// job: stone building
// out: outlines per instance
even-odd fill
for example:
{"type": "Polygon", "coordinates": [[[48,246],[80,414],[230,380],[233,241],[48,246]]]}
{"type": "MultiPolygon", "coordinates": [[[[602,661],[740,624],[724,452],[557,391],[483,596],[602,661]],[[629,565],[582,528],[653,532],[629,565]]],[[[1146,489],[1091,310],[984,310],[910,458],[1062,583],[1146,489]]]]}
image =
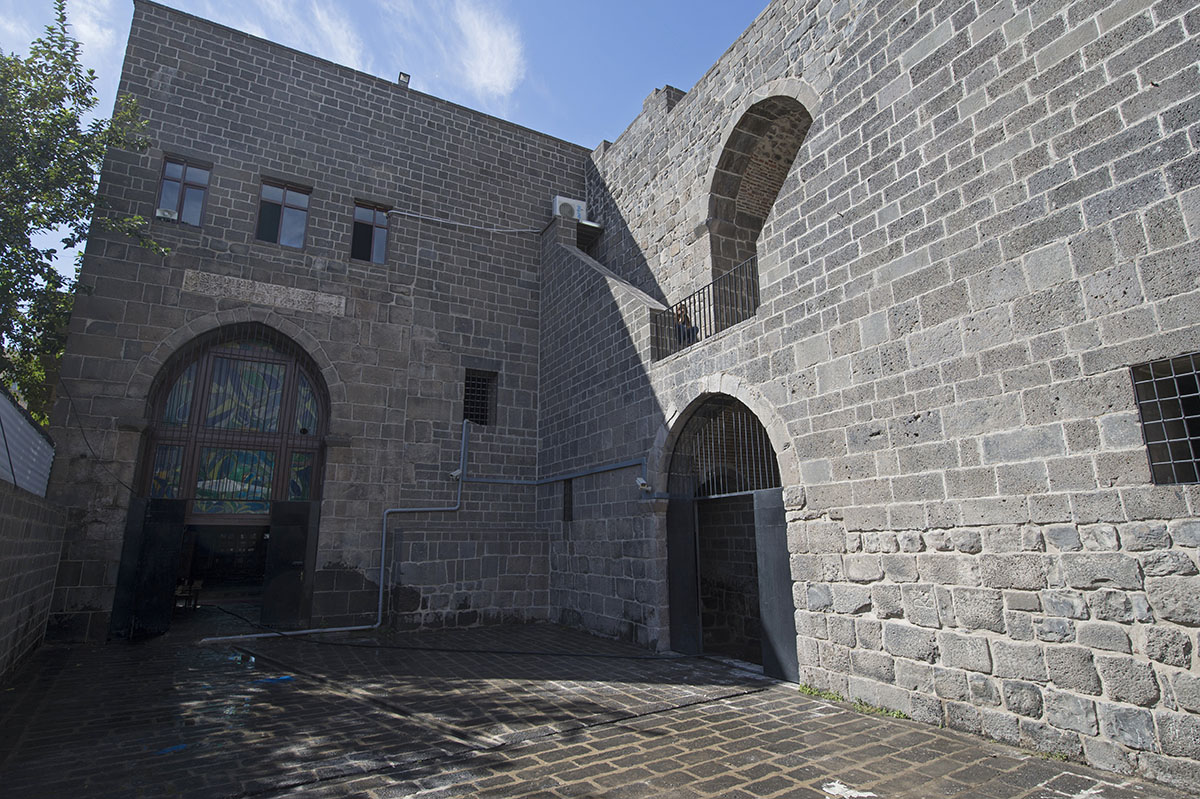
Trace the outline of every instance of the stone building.
{"type": "Polygon", "coordinates": [[[56,493],[68,516],[50,635],[92,641],[162,631],[179,581],[251,587],[267,622],[293,628],[383,624],[397,628],[549,620],[662,648],[756,659],[769,673],[1003,741],[1177,783],[1200,786],[1200,488],[1200,7],[1188,0],[774,1],[691,90],[657,89],[619,140],[588,150],[154,4],[138,0],[120,89],[136,97],[149,118],[150,151],[111,155],[101,188],[121,210],[155,216],[151,235],[173,249],[165,260],[104,235],[89,241],[56,413],[56,493]],[[587,222],[553,212],[553,196],[586,201],[587,222]]]}

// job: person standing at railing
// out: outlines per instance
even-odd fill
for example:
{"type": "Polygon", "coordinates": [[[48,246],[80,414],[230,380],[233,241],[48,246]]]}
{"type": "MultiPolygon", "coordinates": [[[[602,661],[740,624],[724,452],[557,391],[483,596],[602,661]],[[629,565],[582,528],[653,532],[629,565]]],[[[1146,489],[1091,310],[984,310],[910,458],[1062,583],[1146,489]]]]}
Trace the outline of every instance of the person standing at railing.
{"type": "Polygon", "coordinates": [[[692,324],[690,317],[686,309],[683,305],[677,305],[675,311],[675,324],[677,340],[681,347],[697,342],[698,332],[698,328],[692,324]]]}

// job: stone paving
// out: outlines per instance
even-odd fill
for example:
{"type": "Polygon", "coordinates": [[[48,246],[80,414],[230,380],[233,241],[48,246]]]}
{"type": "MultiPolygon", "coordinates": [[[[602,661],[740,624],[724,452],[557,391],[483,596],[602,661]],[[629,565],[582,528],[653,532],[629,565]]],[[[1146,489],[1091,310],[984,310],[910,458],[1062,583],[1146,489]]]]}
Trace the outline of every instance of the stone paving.
{"type": "Polygon", "coordinates": [[[848,705],[805,696],[795,688],[716,660],[658,656],[633,647],[548,625],[331,639],[270,639],[196,646],[200,629],[239,633],[251,629],[215,608],[201,608],[191,621],[150,642],[92,647],[45,647],[0,690],[0,796],[9,797],[483,797],[673,797],[777,797],[915,799],[962,797],[989,799],[1185,799],[1185,792],[1030,754],[947,730],[855,710],[848,705]]]}

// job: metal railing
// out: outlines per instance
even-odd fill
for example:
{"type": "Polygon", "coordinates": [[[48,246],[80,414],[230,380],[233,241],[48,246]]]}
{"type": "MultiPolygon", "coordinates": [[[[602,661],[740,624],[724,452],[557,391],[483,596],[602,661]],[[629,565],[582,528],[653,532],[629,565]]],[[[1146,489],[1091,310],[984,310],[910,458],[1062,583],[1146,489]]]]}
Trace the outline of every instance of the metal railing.
{"type": "Polygon", "coordinates": [[[751,257],[715,280],[664,311],[651,313],[652,355],[654,360],[661,360],[755,315],[760,299],[756,257],[751,257]]]}

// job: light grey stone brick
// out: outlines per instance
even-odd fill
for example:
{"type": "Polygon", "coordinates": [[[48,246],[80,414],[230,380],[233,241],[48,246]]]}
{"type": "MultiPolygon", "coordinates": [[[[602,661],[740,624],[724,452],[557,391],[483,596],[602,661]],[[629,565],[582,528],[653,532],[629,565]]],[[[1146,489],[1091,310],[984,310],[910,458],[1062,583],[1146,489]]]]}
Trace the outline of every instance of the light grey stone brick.
{"type": "Polygon", "coordinates": [[[869,612],[872,606],[871,588],[865,586],[842,584],[833,584],[831,587],[834,611],[838,613],[857,614],[869,612]]]}
{"type": "Polygon", "coordinates": [[[1095,659],[1096,667],[1101,677],[1107,696],[1114,701],[1148,707],[1157,702],[1161,693],[1152,665],[1138,661],[1132,657],[1097,655],[1095,659]]]}
{"type": "Polygon", "coordinates": [[[968,686],[965,672],[933,665],[932,670],[932,680],[935,693],[939,698],[955,701],[970,701],[971,695],[968,686]]]}
{"type": "Polygon", "coordinates": [[[1005,632],[1003,597],[999,590],[990,589],[954,588],[950,590],[953,597],[955,614],[958,625],[968,630],[990,630],[996,632],[1005,632]]]}
{"type": "Polygon", "coordinates": [[[1107,737],[1131,749],[1146,750],[1153,749],[1155,743],[1154,720],[1150,711],[1144,709],[1106,703],[1098,703],[1097,707],[1101,731],[1107,737]]]}
{"type": "MultiPolygon", "coordinates": [[[[1041,608],[1047,615],[1075,619],[1087,619],[1089,615],[1088,605],[1081,592],[1069,590],[1056,589],[1052,590],[1041,591],[1038,595],[1041,601],[1041,608]]],[[[1037,610],[1040,608],[1033,608],[1030,610],[1037,610]]]]}
{"type": "Polygon", "coordinates": [[[974,673],[967,673],[968,688],[971,702],[977,705],[994,707],[1001,704],[1001,694],[995,680],[982,674],[974,673]]]}
{"type": "Polygon", "coordinates": [[[897,687],[905,690],[929,693],[934,693],[933,668],[927,663],[902,658],[895,661],[895,683],[897,687]]]}
{"type": "Polygon", "coordinates": [[[893,582],[900,583],[915,582],[919,579],[916,557],[912,555],[898,554],[886,554],[881,556],[882,566],[885,576],[893,582]]]}
{"type": "Polygon", "coordinates": [[[1023,716],[1034,718],[1040,718],[1043,713],[1043,701],[1041,688],[1031,683],[1018,681],[1006,680],[1002,683],[1004,703],[1008,710],[1023,716]]]}
{"type": "Polygon", "coordinates": [[[1200,717],[1159,710],[1154,714],[1158,729],[1163,754],[1179,757],[1200,758],[1200,717]]]}
{"type": "Polygon", "coordinates": [[[927,584],[903,585],[901,589],[905,618],[911,623],[924,627],[937,628],[941,627],[941,618],[938,607],[937,595],[933,586],[927,584]]]}
{"type": "Polygon", "coordinates": [[[896,656],[929,662],[934,662],[938,655],[938,648],[934,631],[894,622],[884,623],[883,638],[885,650],[896,656]]]}
{"type": "Polygon", "coordinates": [[[1048,722],[1053,726],[1093,736],[1098,734],[1098,723],[1094,701],[1068,692],[1051,689],[1047,689],[1044,695],[1048,722]]]}
{"type": "Polygon", "coordinates": [[[1022,643],[995,639],[992,643],[993,667],[994,674],[999,677],[1042,682],[1048,680],[1042,645],[1035,643],[1022,643]]]}
{"type": "Polygon", "coordinates": [[[1132,590],[1142,590],[1141,566],[1136,559],[1128,555],[1117,553],[1083,552],[1085,553],[1063,553],[1061,560],[1065,582],[1071,587],[1084,589],[1105,588],[1116,588],[1132,590]]]}
{"type": "Polygon", "coordinates": [[[990,673],[992,669],[992,660],[987,638],[980,636],[964,635],[943,630],[938,636],[938,640],[943,663],[949,667],[985,673],[990,673]]]}
{"type": "Polygon", "coordinates": [[[1194,675],[1181,672],[1175,672],[1172,677],[1171,685],[1176,699],[1180,707],[1187,711],[1200,714],[1200,675],[1194,675]]]}
{"type": "Polygon", "coordinates": [[[1081,646],[1050,646],[1045,649],[1045,661],[1050,681],[1056,686],[1079,693],[1098,696],[1102,690],[1102,683],[1094,665],[1092,652],[1081,646]]]}
{"type": "Polygon", "coordinates": [[[1075,640],[1075,633],[1074,622],[1070,619],[1055,617],[1034,619],[1034,632],[1038,640],[1055,643],[1069,642],[1075,640]]]}
{"type": "Polygon", "coordinates": [[[1158,618],[1189,626],[1200,626],[1200,577],[1192,576],[1184,577],[1149,577],[1146,582],[1146,593],[1150,604],[1158,618]]]}
{"type": "Polygon", "coordinates": [[[1191,666],[1193,646],[1191,638],[1184,630],[1165,626],[1159,627],[1148,627],[1144,629],[1145,641],[1145,653],[1151,659],[1172,666],[1187,669],[1191,666]]]}
{"type": "Polygon", "coordinates": [[[1177,545],[1200,547],[1200,520],[1173,520],[1168,526],[1168,533],[1177,545]]]}
{"type": "Polygon", "coordinates": [[[1059,551],[1068,552],[1079,551],[1082,547],[1078,528],[1072,524],[1054,524],[1046,527],[1044,533],[1047,541],[1052,548],[1059,551]]]}
{"type": "Polygon", "coordinates": [[[1132,522],[1119,526],[1119,533],[1122,549],[1133,551],[1143,551],[1168,548],[1171,544],[1166,525],[1159,522],[1132,522]]]}
{"type": "Polygon", "coordinates": [[[1037,592],[1016,590],[1003,591],[1003,593],[1006,609],[1018,611],[1035,612],[1041,611],[1043,607],[1041,600],[1037,592]]]}
{"type": "Polygon", "coordinates": [[[1094,551],[1114,551],[1118,548],[1119,540],[1117,527],[1107,524],[1090,524],[1078,528],[1083,550],[1094,551]]]}
{"type": "Polygon", "coordinates": [[[1198,574],[1195,562],[1182,550],[1174,549],[1148,552],[1140,556],[1143,572],[1147,577],[1176,575],[1183,576],[1189,576],[1198,574]]]}
{"type": "Polygon", "coordinates": [[[902,600],[901,587],[896,585],[873,585],[869,590],[875,616],[880,619],[901,618],[904,614],[904,608],[902,600]]]}
{"type": "Polygon", "coordinates": [[[1134,618],[1132,603],[1128,592],[1109,589],[1103,589],[1089,593],[1087,601],[1092,613],[1096,619],[1105,621],[1126,622],[1132,622],[1134,618]]]}
{"type": "Polygon", "coordinates": [[[878,581],[884,577],[879,555],[845,555],[843,559],[846,578],[852,582],[867,583],[878,581]]]}
{"type": "Polygon", "coordinates": [[[822,583],[808,585],[806,593],[807,601],[807,606],[810,611],[827,611],[831,609],[833,604],[832,595],[832,591],[830,585],[822,583]]]}
{"type": "Polygon", "coordinates": [[[999,554],[983,558],[980,565],[983,585],[991,588],[1032,590],[1045,588],[1047,584],[1048,563],[1045,555],[1029,553],[999,554]]]}
{"type": "Polygon", "coordinates": [[[858,650],[853,650],[850,654],[850,673],[857,676],[864,676],[885,683],[893,683],[895,679],[895,658],[883,652],[858,650]]]}
{"type": "Polygon", "coordinates": [[[1120,625],[1101,622],[1082,622],[1077,627],[1077,641],[1082,645],[1095,649],[1128,653],[1132,651],[1128,633],[1120,625]]]}

